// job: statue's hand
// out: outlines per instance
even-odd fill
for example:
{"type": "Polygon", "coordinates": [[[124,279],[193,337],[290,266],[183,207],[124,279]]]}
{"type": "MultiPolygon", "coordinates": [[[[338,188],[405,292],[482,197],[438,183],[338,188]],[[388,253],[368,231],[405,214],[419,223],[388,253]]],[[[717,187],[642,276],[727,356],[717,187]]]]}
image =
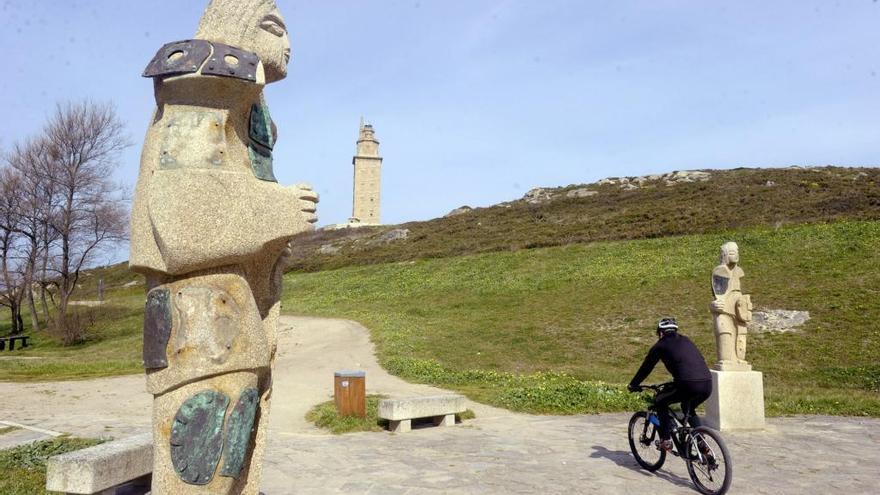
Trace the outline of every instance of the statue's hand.
{"type": "Polygon", "coordinates": [[[724,313],[726,304],[724,300],[716,299],[710,303],[710,311],[714,313],[724,313]]]}
{"type": "Polygon", "coordinates": [[[747,296],[745,296],[737,301],[736,308],[735,308],[738,319],[746,324],[752,320],[751,303],[747,296]]]}
{"type": "Polygon", "coordinates": [[[303,213],[307,221],[312,224],[316,223],[318,219],[316,213],[316,206],[319,201],[319,196],[309,184],[298,184],[294,186],[297,190],[297,195],[300,205],[300,209],[303,213]]]}

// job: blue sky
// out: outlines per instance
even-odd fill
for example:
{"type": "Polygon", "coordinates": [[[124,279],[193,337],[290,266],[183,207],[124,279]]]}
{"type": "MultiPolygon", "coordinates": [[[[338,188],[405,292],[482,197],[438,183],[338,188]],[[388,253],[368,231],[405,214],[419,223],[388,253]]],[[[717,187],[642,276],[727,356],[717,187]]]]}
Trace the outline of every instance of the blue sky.
{"type": "MultiPolygon", "coordinates": [[[[281,136],[276,152],[276,174],[282,183],[309,182],[320,192],[319,224],[343,222],[351,213],[351,159],[361,114],[375,125],[383,156],[383,220],[389,223],[437,217],[460,205],[484,206],[522,196],[531,187],[591,182],[606,176],[647,174],[678,169],[805,165],[877,165],[880,136],[880,4],[873,0],[708,2],[704,1],[332,0],[278,0],[291,32],[293,55],[288,79],[267,88],[267,97],[281,136]]],[[[141,144],[154,103],[150,81],[139,75],[162,43],[191,37],[207,0],[152,0],[143,2],[47,0],[0,0],[0,41],[4,68],[0,83],[0,148],[38,130],[58,101],[87,98],[114,101],[135,145],[122,156],[119,180],[131,185],[135,180],[141,144]]]]}

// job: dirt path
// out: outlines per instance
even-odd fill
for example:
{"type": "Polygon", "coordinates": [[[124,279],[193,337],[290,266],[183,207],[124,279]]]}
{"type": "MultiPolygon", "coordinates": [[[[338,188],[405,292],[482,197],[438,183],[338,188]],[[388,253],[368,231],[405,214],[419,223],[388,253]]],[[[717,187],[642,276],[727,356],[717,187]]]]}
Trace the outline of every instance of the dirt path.
{"type": "MultiPolygon", "coordinates": [[[[280,434],[322,433],[303,417],[312,406],[332,398],[334,371],[355,369],[366,371],[367,393],[379,393],[391,396],[427,395],[447,392],[437,388],[409,383],[388,374],[377,363],[368,330],[355,322],[343,320],[283,316],[279,326],[279,343],[275,366],[272,410],[270,414],[270,431],[280,434]]],[[[80,436],[111,436],[119,438],[150,429],[151,397],[145,390],[143,374],[93,380],[35,383],[18,383],[0,382],[0,420],[80,436]]],[[[507,416],[510,412],[470,402],[469,406],[481,417],[507,416]]]]}
{"type": "MultiPolygon", "coordinates": [[[[445,390],[424,385],[412,384],[388,374],[377,362],[373,345],[369,338],[369,331],[358,323],[345,320],[288,316],[283,318],[279,332],[279,349],[276,359],[270,429],[280,433],[322,433],[304,419],[305,414],[313,405],[332,399],[334,372],[342,370],[361,370],[366,372],[367,393],[393,396],[410,396],[449,393],[445,390]]],[[[468,406],[480,417],[495,417],[512,415],[508,411],[470,402],[468,406]]]]}

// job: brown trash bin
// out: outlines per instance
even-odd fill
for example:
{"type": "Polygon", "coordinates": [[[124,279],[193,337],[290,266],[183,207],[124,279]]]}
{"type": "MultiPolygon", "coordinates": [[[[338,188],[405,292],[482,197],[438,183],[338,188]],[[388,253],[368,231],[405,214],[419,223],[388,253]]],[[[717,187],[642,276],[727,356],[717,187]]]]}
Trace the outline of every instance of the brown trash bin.
{"type": "Polygon", "coordinates": [[[357,416],[362,418],[366,417],[365,371],[339,371],[335,372],[334,387],[334,397],[335,403],[339,416],[357,416]]]}

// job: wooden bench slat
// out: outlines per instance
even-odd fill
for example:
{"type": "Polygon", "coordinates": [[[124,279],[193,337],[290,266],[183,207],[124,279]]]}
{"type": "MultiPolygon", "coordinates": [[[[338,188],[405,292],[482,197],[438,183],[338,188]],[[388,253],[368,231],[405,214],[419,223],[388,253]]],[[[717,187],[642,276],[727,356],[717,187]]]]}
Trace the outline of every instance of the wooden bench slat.
{"type": "Polygon", "coordinates": [[[15,340],[21,340],[21,348],[29,347],[28,342],[30,336],[11,336],[9,337],[0,337],[0,351],[5,350],[6,345],[8,341],[9,346],[9,350],[12,351],[15,349],[15,340]]]}

